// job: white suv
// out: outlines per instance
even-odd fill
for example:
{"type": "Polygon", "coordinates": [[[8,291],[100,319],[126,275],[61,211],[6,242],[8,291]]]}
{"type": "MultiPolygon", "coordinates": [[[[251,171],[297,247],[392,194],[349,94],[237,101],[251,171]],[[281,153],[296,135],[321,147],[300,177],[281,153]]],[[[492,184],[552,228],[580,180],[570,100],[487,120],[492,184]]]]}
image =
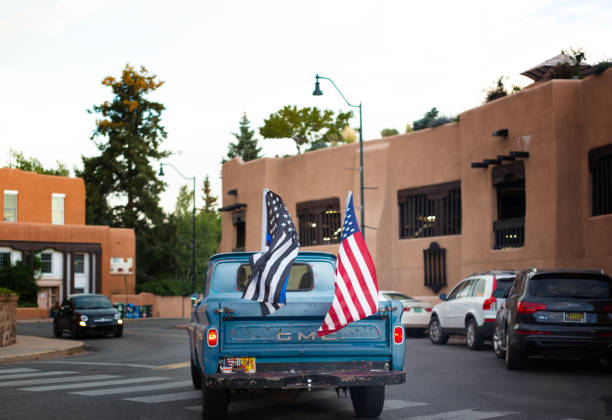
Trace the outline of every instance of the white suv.
{"type": "Polygon", "coordinates": [[[443,302],[434,306],[429,325],[429,337],[433,344],[445,344],[448,340],[450,334],[465,335],[468,346],[472,351],[480,348],[484,340],[492,337],[495,328],[496,314],[498,306],[498,300],[493,295],[493,291],[500,288],[505,290],[510,288],[516,276],[516,271],[489,271],[482,273],[474,273],[463,280],[447,295],[441,293],[440,298],[443,302]]]}

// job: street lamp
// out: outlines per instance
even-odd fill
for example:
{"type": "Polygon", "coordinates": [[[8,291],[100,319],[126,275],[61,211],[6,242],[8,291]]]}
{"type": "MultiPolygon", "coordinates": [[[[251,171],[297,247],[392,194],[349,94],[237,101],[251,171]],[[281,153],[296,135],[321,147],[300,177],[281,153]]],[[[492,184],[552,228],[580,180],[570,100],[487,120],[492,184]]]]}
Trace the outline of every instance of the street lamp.
{"type": "Polygon", "coordinates": [[[333,81],[333,80],[327,77],[320,76],[316,74],[315,88],[313,92],[313,96],[322,96],[323,92],[321,91],[319,79],[324,79],[329,81],[335,88],[348,106],[355,108],[359,108],[359,135],[360,157],[360,165],[359,169],[360,175],[360,185],[361,207],[361,226],[362,234],[365,238],[364,204],[364,175],[363,152],[362,108],[361,102],[357,105],[351,104],[344,96],[340,90],[333,81]]]}
{"type": "Polygon", "coordinates": [[[192,279],[192,292],[195,291],[195,249],[196,227],[195,207],[196,187],[196,179],[195,175],[192,177],[187,177],[182,174],[175,166],[169,163],[160,163],[159,177],[164,176],[163,166],[169,166],[173,168],[180,176],[187,180],[193,180],[193,200],[192,223],[192,271],[191,275],[192,279]]]}

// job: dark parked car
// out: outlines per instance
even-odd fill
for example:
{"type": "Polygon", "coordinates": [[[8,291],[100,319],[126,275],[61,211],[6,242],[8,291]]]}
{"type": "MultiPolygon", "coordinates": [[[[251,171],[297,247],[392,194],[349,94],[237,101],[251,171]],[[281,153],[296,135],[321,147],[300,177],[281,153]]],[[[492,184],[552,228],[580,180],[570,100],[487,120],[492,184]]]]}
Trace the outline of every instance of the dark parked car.
{"type": "Polygon", "coordinates": [[[101,335],[112,334],[116,337],[121,337],[123,332],[123,321],[119,313],[113,306],[106,296],[97,294],[80,294],[67,296],[56,315],[53,324],[53,330],[55,337],[61,337],[65,331],[70,333],[71,337],[75,339],[90,333],[101,335]]]}
{"type": "Polygon", "coordinates": [[[514,370],[525,368],[528,356],[535,355],[547,357],[577,357],[593,361],[603,357],[607,358],[609,367],[612,362],[612,279],[601,271],[575,270],[541,270],[533,268],[520,272],[510,291],[496,290],[493,295],[506,298],[504,306],[498,312],[494,337],[494,349],[499,358],[504,357],[507,369],[514,370]]]}

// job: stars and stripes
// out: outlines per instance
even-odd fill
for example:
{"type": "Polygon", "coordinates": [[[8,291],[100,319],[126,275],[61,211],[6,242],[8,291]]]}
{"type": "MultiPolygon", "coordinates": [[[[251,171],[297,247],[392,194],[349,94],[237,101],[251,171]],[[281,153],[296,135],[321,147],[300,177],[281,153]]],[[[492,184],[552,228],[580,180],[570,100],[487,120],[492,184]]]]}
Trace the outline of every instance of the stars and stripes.
{"type": "Polygon", "coordinates": [[[377,312],[378,308],[378,289],[376,273],[373,261],[367,248],[356,219],[354,210],[352,192],[348,192],[345,213],[335,278],[335,292],[332,304],[317,334],[321,336],[336,332],[351,322],[365,318],[377,312]]]}
{"type": "Polygon", "coordinates": [[[263,315],[267,315],[279,309],[286,301],[286,286],[291,268],[299,250],[299,243],[296,230],[290,215],[280,196],[264,188],[262,220],[262,251],[250,257],[250,264],[252,272],[242,298],[260,302],[263,315]]]}

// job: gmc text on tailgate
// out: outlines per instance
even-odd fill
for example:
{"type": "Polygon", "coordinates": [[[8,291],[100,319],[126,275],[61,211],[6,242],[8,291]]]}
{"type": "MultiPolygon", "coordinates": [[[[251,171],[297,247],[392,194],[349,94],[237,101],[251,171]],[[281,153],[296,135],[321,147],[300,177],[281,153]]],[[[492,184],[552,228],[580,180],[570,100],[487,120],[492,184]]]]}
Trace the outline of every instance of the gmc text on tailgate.
{"type": "Polygon", "coordinates": [[[287,305],[264,318],[258,302],[241,299],[250,274],[249,253],[229,253],[212,256],[208,265],[203,299],[194,306],[189,327],[192,378],[195,387],[202,389],[203,416],[207,419],[224,418],[227,414],[232,393],[256,390],[296,394],[319,388],[333,388],[337,390],[349,390],[354,410],[358,417],[376,417],[382,412],[386,385],[405,383],[404,361],[405,353],[404,331],[401,322],[402,306],[400,301],[379,302],[379,312],[367,318],[351,323],[336,333],[321,337],[316,334],[331,304],[334,290],[335,255],[318,252],[300,252],[292,267],[287,285],[287,305]]]}

